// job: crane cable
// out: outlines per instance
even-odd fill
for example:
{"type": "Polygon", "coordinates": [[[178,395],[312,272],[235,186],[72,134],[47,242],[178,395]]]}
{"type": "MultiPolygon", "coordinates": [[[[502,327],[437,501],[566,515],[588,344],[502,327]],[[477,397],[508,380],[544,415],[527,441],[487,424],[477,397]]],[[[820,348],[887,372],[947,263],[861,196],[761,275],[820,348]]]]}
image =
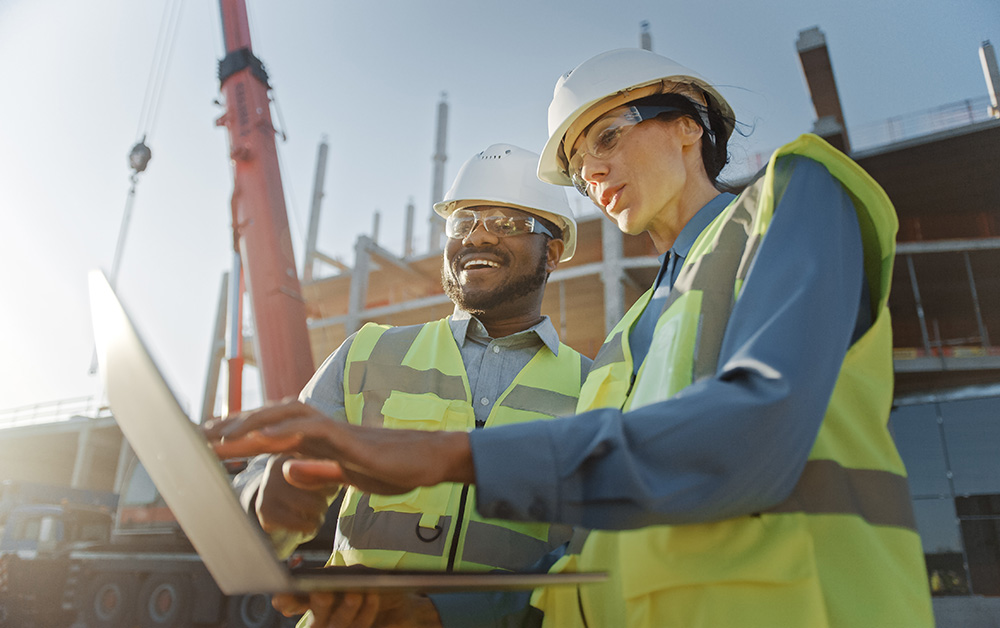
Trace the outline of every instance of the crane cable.
{"type": "MultiPolygon", "coordinates": [[[[108,279],[112,288],[116,288],[118,274],[124,250],[125,242],[132,211],[139,174],[145,170],[151,158],[151,151],[146,143],[146,139],[151,132],[158,114],[162,91],[177,35],[183,0],[166,0],[154,51],[152,68],[150,72],[140,113],[138,129],[136,135],[138,140],[129,153],[128,160],[129,166],[132,171],[129,177],[130,183],[115,248],[111,271],[108,279]]],[[[90,363],[89,374],[96,374],[98,365],[96,346],[90,363]]]]}
{"type": "Polygon", "coordinates": [[[151,158],[151,151],[146,142],[147,137],[152,133],[160,108],[162,92],[177,36],[183,0],[166,0],[154,51],[152,67],[150,71],[140,114],[136,136],[138,140],[129,153],[128,160],[129,166],[132,171],[129,178],[130,184],[115,249],[109,282],[115,286],[123,254],[128,227],[132,211],[139,174],[145,170],[151,158]]]}

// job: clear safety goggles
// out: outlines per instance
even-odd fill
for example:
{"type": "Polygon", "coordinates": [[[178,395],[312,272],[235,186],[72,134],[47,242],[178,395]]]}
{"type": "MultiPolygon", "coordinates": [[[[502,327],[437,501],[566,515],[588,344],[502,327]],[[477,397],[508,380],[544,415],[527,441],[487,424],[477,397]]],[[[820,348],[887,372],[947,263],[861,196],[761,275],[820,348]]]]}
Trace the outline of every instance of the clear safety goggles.
{"type": "Polygon", "coordinates": [[[482,207],[478,208],[465,208],[454,211],[446,220],[446,235],[453,239],[463,239],[473,232],[476,227],[477,223],[481,223],[488,232],[498,237],[505,237],[528,233],[541,233],[553,238],[553,234],[539,221],[528,215],[512,210],[493,207],[482,207]]]}
{"type": "Polygon", "coordinates": [[[654,118],[661,113],[674,112],[689,113],[679,107],[647,105],[637,105],[617,108],[599,118],[585,129],[577,140],[576,145],[568,162],[567,172],[575,188],[584,196],[588,196],[588,186],[581,173],[584,156],[589,155],[599,159],[606,157],[614,151],[622,138],[640,122],[654,118]]]}

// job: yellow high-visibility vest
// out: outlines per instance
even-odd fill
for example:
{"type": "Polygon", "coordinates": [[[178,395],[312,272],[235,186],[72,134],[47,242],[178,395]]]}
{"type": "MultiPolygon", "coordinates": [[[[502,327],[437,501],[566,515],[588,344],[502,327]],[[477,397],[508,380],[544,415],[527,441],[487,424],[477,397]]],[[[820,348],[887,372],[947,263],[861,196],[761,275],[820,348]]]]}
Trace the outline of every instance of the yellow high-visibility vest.
{"type": "MultiPolygon", "coordinates": [[[[481,517],[475,510],[475,487],[448,483],[392,496],[370,495],[348,487],[340,512],[337,537],[330,564],[409,569],[519,570],[529,567],[543,555],[566,542],[573,532],[569,526],[513,522],[481,517]]],[[[350,423],[401,429],[450,430],[475,430],[475,419],[467,373],[447,318],[419,326],[389,327],[368,323],[357,334],[347,356],[344,381],[346,410],[350,423]]],[[[484,428],[573,414],[582,382],[582,355],[561,344],[557,356],[546,347],[541,347],[494,404],[484,428]]]]}
{"type": "Polygon", "coordinates": [[[929,589],[903,465],[887,428],[893,385],[891,327],[887,305],[898,221],[887,195],[859,166],[816,136],[806,135],[774,152],[762,176],[733,201],[697,238],[659,317],[648,354],[630,389],[633,366],[627,333],[651,298],[651,292],[644,295],[613,330],[595,360],[581,394],[578,412],[604,407],[634,409],[669,398],[692,383],[715,374],[723,334],[749,266],[794,167],[796,155],[820,162],[843,185],[855,203],[863,240],[865,272],[872,292],[873,326],[848,350],[805,470],[788,500],[766,511],[712,523],[657,526],[622,532],[591,532],[580,556],[566,556],[553,571],[609,571],[609,582],[570,589],[552,588],[536,592],[532,603],[545,611],[545,626],[658,628],[781,627],[921,627],[934,625],[929,589]]]}

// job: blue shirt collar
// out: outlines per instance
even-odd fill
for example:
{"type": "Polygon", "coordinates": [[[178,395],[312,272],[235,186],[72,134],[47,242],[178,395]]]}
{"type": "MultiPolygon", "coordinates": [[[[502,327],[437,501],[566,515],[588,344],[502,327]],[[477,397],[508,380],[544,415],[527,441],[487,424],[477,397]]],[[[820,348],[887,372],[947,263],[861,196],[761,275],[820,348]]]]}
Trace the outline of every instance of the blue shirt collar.
{"type": "MultiPolygon", "coordinates": [[[[558,335],[549,317],[544,315],[540,322],[525,330],[497,340],[506,344],[515,343],[519,344],[525,341],[535,342],[532,335],[545,345],[554,355],[558,355],[560,342],[558,335]]],[[[456,307],[450,318],[450,326],[457,344],[462,347],[468,337],[474,337],[488,341],[492,340],[482,323],[468,312],[462,310],[456,307]]]]}

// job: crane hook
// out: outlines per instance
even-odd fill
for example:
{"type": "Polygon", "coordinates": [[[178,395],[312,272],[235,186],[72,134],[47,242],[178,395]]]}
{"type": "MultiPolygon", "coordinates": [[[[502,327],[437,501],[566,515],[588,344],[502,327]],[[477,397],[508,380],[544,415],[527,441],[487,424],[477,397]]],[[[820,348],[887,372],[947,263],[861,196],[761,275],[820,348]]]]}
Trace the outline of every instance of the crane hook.
{"type": "Polygon", "coordinates": [[[128,157],[129,167],[137,174],[143,172],[146,168],[151,158],[151,149],[145,143],[145,136],[139,142],[132,147],[128,157]]]}

